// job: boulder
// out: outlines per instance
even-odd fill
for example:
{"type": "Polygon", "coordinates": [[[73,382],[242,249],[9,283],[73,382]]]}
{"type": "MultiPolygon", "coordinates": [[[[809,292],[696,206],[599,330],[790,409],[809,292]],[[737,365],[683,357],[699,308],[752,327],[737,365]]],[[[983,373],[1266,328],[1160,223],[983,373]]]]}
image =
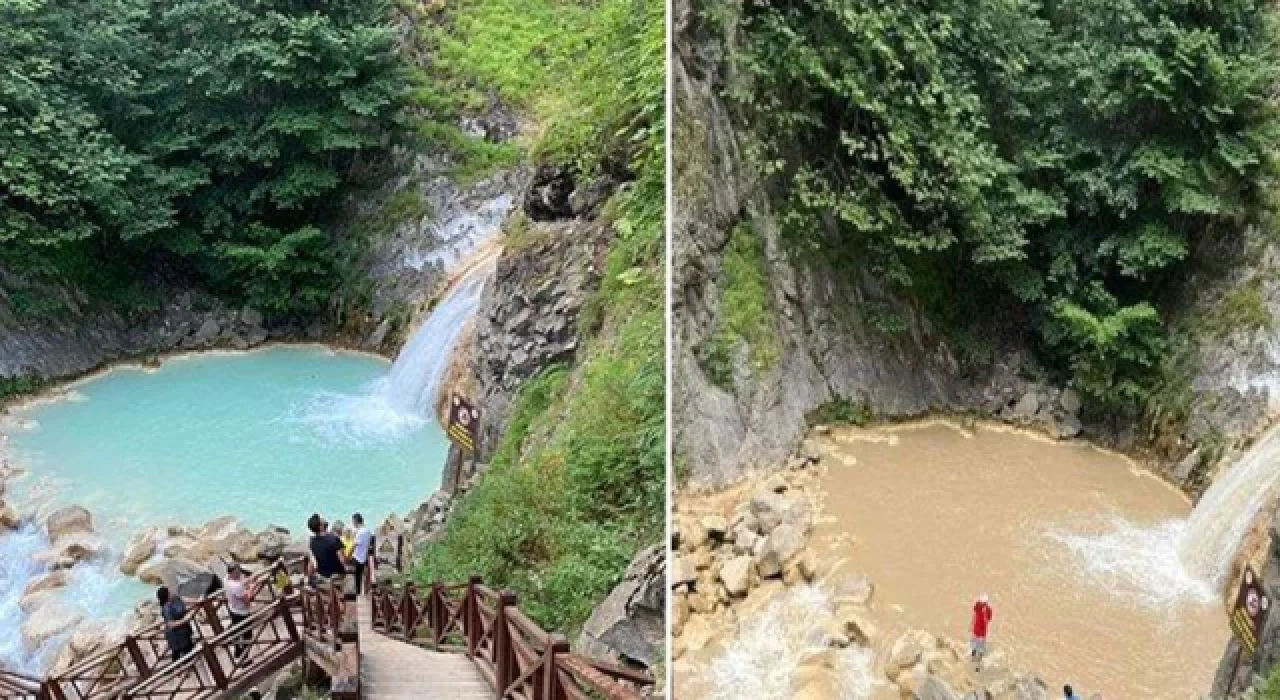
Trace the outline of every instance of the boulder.
{"type": "Polygon", "coordinates": [[[74,607],[55,600],[50,600],[33,611],[22,624],[20,632],[27,649],[36,649],[50,639],[70,631],[84,619],[84,614],[74,607]]]}
{"type": "Polygon", "coordinates": [[[912,696],[913,700],[960,700],[955,692],[944,682],[938,677],[934,675],[929,675],[914,691],[912,696]]]}
{"type": "Polygon", "coordinates": [[[675,587],[684,584],[691,584],[696,580],[697,572],[697,568],[691,556],[687,555],[678,555],[673,558],[670,579],[670,586],[675,587]]]}
{"type": "Polygon", "coordinates": [[[1033,389],[1022,396],[1013,409],[1013,417],[1020,420],[1031,420],[1039,412],[1040,406],[1040,399],[1038,393],[1033,389]]]}
{"type": "Polygon", "coordinates": [[[1078,413],[1082,407],[1082,400],[1078,392],[1070,388],[1066,388],[1062,393],[1060,400],[1060,404],[1063,410],[1068,414],[1074,415],[1078,413]]]}
{"type": "Polygon", "coordinates": [[[291,542],[289,531],[283,528],[273,526],[266,529],[257,535],[257,558],[262,560],[273,561],[281,557],[291,542]]]}
{"type": "Polygon", "coordinates": [[[190,340],[190,347],[197,347],[204,346],[209,344],[220,335],[222,329],[220,324],[215,318],[207,318],[200,326],[190,340]]]}
{"type": "Polygon", "coordinates": [[[901,673],[910,669],[920,662],[925,653],[934,649],[937,645],[936,639],[930,634],[922,630],[912,630],[905,633],[896,640],[892,646],[885,667],[885,674],[891,680],[896,680],[901,673]]]}
{"type": "Polygon", "coordinates": [[[49,549],[36,555],[36,559],[54,569],[67,569],[82,561],[90,560],[99,557],[106,549],[106,542],[100,537],[92,533],[76,532],[59,537],[49,549]]]}
{"type": "Polygon", "coordinates": [[[836,632],[860,646],[869,647],[876,637],[878,632],[873,622],[865,616],[862,610],[847,605],[837,607],[834,619],[835,621],[836,632]]]}
{"type": "Polygon", "coordinates": [[[216,576],[209,567],[187,559],[175,558],[149,561],[138,568],[137,577],[146,583],[167,586],[173,593],[188,598],[198,598],[212,592],[216,576]]]}
{"type": "Polygon", "coordinates": [[[780,575],[791,559],[803,551],[806,543],[806,535],[803,529],[799,526],[791,524],[783,524],[774,529],[765,540],[760,552],[755,558],[756,567],[761,577],[766,578],[780,575]]]}
{"type": "Polygon", "coordinates": [[[53,590],[42,590],[23,595],[19,601],[19,607],[23,612],[28,614],[42,606],[57,598],[57,593],[53,590]]]}
{"type": "Polygon", "coordinates": [[[90,533],[94,531],[91,515],[88,510],[80,506],[72,505],[57,510],[46,519],[45,526],[49,539],[56,541],[64,536],[76,533],[90,533]]]}
{"type": "Polygon", "coordinates": [[[1041,679],[1034,677],[1021,677],[1016,679],[1013,686],[1012,695],[1012,700],[1049,700],[1050,697],[1047,685],[1041,679]]]}
{"type": "Polygon", "coordinates": [[[22,518],[18,511],[12,506],[0,500],[0,531],[17,529],[22,524],[22,518]]]}
{"type": "Polygon", "coordinates": [[[137,573],[138,568],[153,556],[156,550],[156,540],[157,530],[153,528],[148,528],[134,534],[128,541],[125,546],[120,568],[121,573],[131,576],[137,573]]]}
{"type": "Polygon", "coordinates": [[[1054,422],[1052,429],[1054,436],[1059,439],[1068,439],[1078,436],[1081,432],[1083,428],[1081,421],[1074,414],[1070,414],[1054,422]]]}
{"type": "Polygon", "coordinates": [[[835,586],[834,595],[834,601],[838,604],[854,605],[864,607],[869,606],[874,594],[874,586],[867,575],[860,575],[843,579],[835,586]]]}
{"type": "Polygon", "coordinates": [[[752,497],[750,507],[759,524],[759,532],[766,534],[783,524],[799,525],[807,529],[810,524],[810,515],[808,505],[767,488],[758,492],[752,497]]]}
{"type": "Polygon", "coordinates": [[[116,645],[123,641],[125,635],[121,625],[103,621],[89,621],[78,625],[68,641],[58,655],[52,669],[55,674],[69,669],[80,661],[116,645]]]}
{"type": "Polygon", "coordinates": [[[252,328],[262,326],[264,319],[263,313],[251,307],[245,307],[240,313],[240,321],[245,325],[252,328]]]}
{"type": "Polygon", "coordinates": [[[69,573],[64,570],[55,570],[35,577],[29,580],[27,585],[24,590],[24,596],[43,591],[47,591],[67,586],[69,573]]]}
{"type": "Polygon", "coordinates": [[[738,556],[725,563],[720,572],[719,577],[727,592],[733,596],[743,596],[749,591],[752,569],[752,559],[748,556],[738,556]]]}
{"type": "Polygon", "coordinates": [[[167,539],[160,548],[162,556],[166,558],[195,559],[195,553],[196,541],[194,538],[185,536],[176,536],[167,539]]]}
{"type": "Polygon", "coordinates": [[[582,628],[575,650],[589,657],[611,659],[648,668],[663,656],[665,645],[666,572],[666,548],[661,545],[654,545],[638,553],[628,568],[623,580],[594,611],[582,628]]]}
{"type": "Polygon", "coordinates": [[[723,538],[728,529],[728,525],[727,521],[723,516],[715,515],[710,515],[701,519],[700,524],[710,538],[719,540],[723,538]]]}
{"type": "Polygon", "coordinates": [[[811,655],[802,660],[794,672],[792,683],[793,690],[789,700],[826,700],[843,697],[845,693],[841,676],[841,665],[838,659],[837,652],[828,650],[811,655]]]}

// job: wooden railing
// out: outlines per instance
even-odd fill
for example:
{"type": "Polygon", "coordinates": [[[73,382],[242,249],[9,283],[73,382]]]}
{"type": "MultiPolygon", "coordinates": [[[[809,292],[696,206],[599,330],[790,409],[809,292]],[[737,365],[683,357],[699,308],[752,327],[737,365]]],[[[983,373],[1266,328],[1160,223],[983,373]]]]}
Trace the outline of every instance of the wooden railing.
{"type": "MultiPolygon", "coordinates": [[[[43,680],[0,671],[0,700],[93,700],[125,698],[221,698],[270,674],[304,652],[302,604],[309,594],[294,590],[287,575],[303,571],[306,560],[299,557],[256,572],[246,580],[249,587],[262,584],[254,601],[261,607],[238,625],[232,626],[224,590],[193,603],[185,619],[192,626],[196,643],[194,649],[179,661],[173,662],[164,633],[164,622],[127,636],[122,643],[82,660],[63,672],[53,674],[43,680]],[[233,656],[239,648],[245,649],[245,661],[237,663],[233,656]],[[286,574],[282,588],[275,581],[280,573],[286,574]]],[[[328,632],[316,631],[320,637],[328,632]]]]}
{"type": "Polygon", "coordinates": [[[477,576],[467,583],[458,585],[435,584],[422,590],[410,583],[400,587],[376,585],[371,595],[372,625],[375,631],[403,641],[432,648],[463,652],[472,660],[500,699],[541,700],[588,700],[601,696],[614,700],[632,700],[640,697],[639,689],[654,684],[648,674],[573,654],[567,641],[560,635],[547,633],[520,611],[516,595],[509,591],[497,592],[485,586],[477,576]]]}

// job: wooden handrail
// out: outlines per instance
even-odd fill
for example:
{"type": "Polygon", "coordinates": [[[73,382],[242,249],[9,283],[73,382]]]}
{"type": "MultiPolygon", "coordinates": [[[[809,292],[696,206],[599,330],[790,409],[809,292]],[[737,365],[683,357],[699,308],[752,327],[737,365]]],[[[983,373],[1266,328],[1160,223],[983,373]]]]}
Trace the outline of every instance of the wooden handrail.
{"type": "Polygon", "coordinates": [[[651,687],[655,681],[646,673],[573,654],[567,641],[559,635],[547,633],[519,609],[517,596],[511,591],[498,592],[484,585],[478,576],[473,576],[467,584],[435,584],[425,589],[410,583],[396,587],[375,583],[371,593],[372,625],[375,631],[395,639],[437,649],[448,646],[451,637],[460,638],[462,650],[471,658],[498,698],[524,698],[528,700],[587,700],[602,696],[611,700],[638,700],[642,688],[651,687]]]}
{"type": "MultiPolygon", "coordinates": [[[[247,672],[250,681],[261,677],[279,660],[278,655],[267,658],[255,657],[253,651],[263,648],[262,644],[243,640],[244,635],[256,633],[252,620],[283,620],[284,612],[298,607],[299,597],[288,583],[279,591],[274,580],[277,573],[297,572],[305,560],[301,556],[280,561],[251,575],[246,582],[252,587],[264,582],[254,600],[268,603],[247,620],[232,627],[224,589],[194,603],[184,619],[191,623],[197,642],[192,653],[179,662],[173,663],[166,640],[164,622],[127,635],[121,643],[81,660],[68,669],[41,680],[0,670],[0,700],[94,700],[130,697],[141,688],[155,687],[155,679],[168,677],[196,657],[205,658],[204,667],[215,688],[218,679],[243,681],[247,672]],[[228,666],[230,674],[224,673],[225,662],[210,661],[209,654],[218,654],[224,647],[234,652],[237,645],[247,648],[248,663],[228,666]]],[[[295,635],[296,654],[303,653],[301,636],[295,635]]],[[[277,622],[296,628],[294,619],[277,622]]],[[[207,697],[196,692],[181,697],[199,698],[207,697]]],[[[194,690],[204,692],[198,684],[194,690]]]]}

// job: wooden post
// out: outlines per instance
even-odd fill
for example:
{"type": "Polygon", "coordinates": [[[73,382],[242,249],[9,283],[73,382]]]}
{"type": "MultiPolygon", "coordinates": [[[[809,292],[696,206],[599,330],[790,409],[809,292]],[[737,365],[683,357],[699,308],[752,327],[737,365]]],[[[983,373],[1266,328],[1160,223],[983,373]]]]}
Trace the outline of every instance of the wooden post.
{"type": "Polygon", "coordinates": [[[570,646],[568,642],[561,634],[550,634],[547,639],[547,646],[542,662],[542,673],[541,694],[535,696],[535,700],[559,700],[561,695],[559,692],[557,666],[559,656],[569,654],[570,646]]]}
{"type": "Polygon", "coordinates": [[[206,643],[202,645],[202,654],[215,684],[218,689],[226,689],[227,685],[227,678],[220,665],[214,647],[206,643]]]}
{"type": "Polygon", "coordinates": [[[403,558],[404,538],[403,534],[397,535],[395,553],[395,567],[396,571],[401,573],[404,571],[402,556],[403,558]]]}
{"type": "Polygon", "coordinates": [[[443,629],[445,613],[444,597],[445,593],[444,586],[438,581],[432,583],[432,589],[428,605],[428,618],[431,630],[432,647],[437,650],[443,638],[443,629]]]}
{"type": "Polygon", "coordinates": [[[469,578],[462,611],[464,635],[466,639],[467,653],[468,658],[474,660],[482,630],[482,624],[479,612],[477,587],[482,584],[482,577],[473,574],[469,578]]]}
{"type": "Polygon", "coordinates": [[[401,602],[401,610],[400,614],[402,630],[405,641],[412,641],[414,629],[416,625],[413,619],[413,599],[416,588],[414,582],[407,582],[403,588],[401,602]]]}
{"type": "Polygon", "coordinates": [[[221,620],[218,617],[216,609],[214,607],[213,602],[209,597],[201,598],[200,607],[212,631],[212,636],[216,636],[224,632],[221,620]]]}
{"type": "MultiPolygon", "coordinates": [[[[292,614],[291,607],[287,599],[282,598],[277,604],[278,613],[284,616],[286,628],[291,640],[301,643],[301,638],[292,614]]],[[[305,619],[306,609],[304,604],[303,609],[305,619]]]]}
{"type": "Polygon", "coordinates": [[[126,650],[138,671],[140,676],[144,678],[150,675],[151,668],[141,650],[138,644],[136,635],[131,634],[126,636],[125,643],[126,650]]]}
{"type": "Polygon", "coordinates": [[[518,597],[513,591],[504,590],[499,593],[499,598],[496,611],[493,633],[495,670],[499,697],[505,697],[507,689],[513,678],[513,652],[510,634],[507,609],[516,606],[518,602],[518,597]]]}

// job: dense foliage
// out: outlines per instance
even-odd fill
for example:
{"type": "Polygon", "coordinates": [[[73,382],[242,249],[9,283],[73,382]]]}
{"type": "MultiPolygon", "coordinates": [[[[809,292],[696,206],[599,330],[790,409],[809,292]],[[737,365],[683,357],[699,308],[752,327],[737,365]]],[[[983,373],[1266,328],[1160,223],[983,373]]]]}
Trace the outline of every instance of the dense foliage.
{"type": "Polygon", "coordinates": [[[1233,235],[1265,208],[1279,131],[1268,93],[1276,70],[1272,6],[1255,0],[1084,0],[1076,2],[1017,0],[873,1],[818,0],[811,2],[717,4],[704,18],[710,23],[739,24],[727,93],[759,134],[759,159],[781,204],[782,223],[797,251],[815,250],[844,264],[869,267],[898,291],[921,301],[941,320],[968,324],[977,315],[1017,311],[1034,330],[1047,366],[1104,404],[1133,404],[1150,391],[1165,345],[1161,303],[1202,235],[1233,235]]]}
{"type": "Polygon", "coordinates": [[[291,0],[154,2],[150,0],[0,0],[0,139],[0,261],[25,272],[113,290],[135,284],[153,269],[180,270],[229,298],[279,313],[315,311],[332,291],[334,252],[326,226],[333,214],[334,195],[351,179],[351,166],[364,151],[386,145],[403,88],[386,6],[378,0],[331,3],[291,0]]]}
{"type": "Polygon", "coordinates": [[[573,166],[583,180],[604,172],[628,181],[626,190],[611,198],[600,218],[614,233],[599,288],[586,302],[579,323],[584,339],[574,366],[552,368],[522,387],[506,429],[483,480],[451,516],[443,539],[429,549],[414,574],[421,580],[462,580],[473,572],[520,593],[523,609],[546,627],[573,633],[621,576],[638,548],[661,541],[664,524],[665,469],[663,261],[664,211],[663,129],[664,41],[663,3],[646,0],[605,0],[593,4],[540,0],[478,0],[454,6],[441,24],[423,38],[437,49],[443,78],[419,92],[469,102],[495,90],[537,122],[526,150],[540,160],[573,166]]]}

